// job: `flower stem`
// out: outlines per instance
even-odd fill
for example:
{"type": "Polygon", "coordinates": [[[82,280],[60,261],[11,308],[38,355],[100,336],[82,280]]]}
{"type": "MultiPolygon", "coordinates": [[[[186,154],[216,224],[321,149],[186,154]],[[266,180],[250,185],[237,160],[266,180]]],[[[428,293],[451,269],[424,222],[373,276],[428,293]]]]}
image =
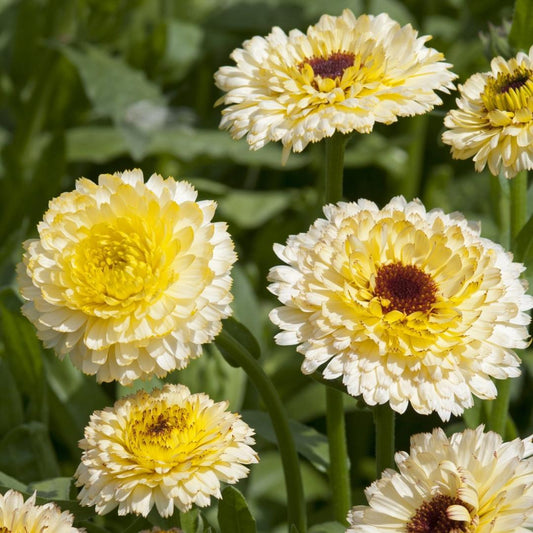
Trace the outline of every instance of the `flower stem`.
{"type": "Polygon", "coordinates": [[[334,516],[337,521],[346,525],[347,512],[351,506],[350,481],[345,431],[345,425],[343,401],[343,393],[331,387],[326,387],[326,399],[327,433],[329,445],[329,458],[330,462],[329,473],[334,516]]]}
{"type": "Polygon", "coordinates": [[[394,457],[395,449],[395,413],[390,407],[388,403],[380,405],[373,406],[373,411],[376,439],[376,469],[378,478],[385,469],[395,467],[394,457]]]}
{"type": "MultiPolygon", "coordinates": [[[[334,518],[341,523],[346,524],[346,517],[351,504],[351,491],[349,474],[343,399],[344,392],[326,386],[326,412],[330,467],[329,472],[334,514],[334,518]]],[[[343,189],[343,175],[344,151],[347,138],[344,134],[336,133],[331,137],[325,139],[325,192],[324,196],[325,204],[338,202],[342,199],[343,189]]]]}
{"type": "Polygon", "coordinates": [[[345,146],[347,138],[344,134],[337,133],[330,137],[325,139],[325,185],[324,204],[335,203],[342,200],[343,192],[343,177],[344,155],[345,146]]]}
{"type": "Polygon", "coordinates": [[[304,533],[306,529],[306,510],[299,461],[293,437],[290,429],[287,415],[277,391],[272,382],[263,370],[260,364],[245,347],[223,328],[214,343],[224,350],[231,353],[232,360],[242,368],[254,384],[262,398],[271,420],[277,439],[282,462],[287,492],[287,507],[289,532],[294,525],[298,533],[304,533]]]}
{"type": "MultiPolygon", "coordinates": [[[[527,221],[527,171],[521,171],[515,177],[511,179],[509,184],[510,190],[509,214],[510,224],[510,243],[511,251],[515,251],[515,240],[520,231],[527,221]]],[[[508,377],[506,380],[499,380],[496,385],[498,392],[497,398],[494,400],[492,409],[489,420],[489,428],[494,431],[505,437],[507,425],[511,385],[511,381],[508,377]]]]}

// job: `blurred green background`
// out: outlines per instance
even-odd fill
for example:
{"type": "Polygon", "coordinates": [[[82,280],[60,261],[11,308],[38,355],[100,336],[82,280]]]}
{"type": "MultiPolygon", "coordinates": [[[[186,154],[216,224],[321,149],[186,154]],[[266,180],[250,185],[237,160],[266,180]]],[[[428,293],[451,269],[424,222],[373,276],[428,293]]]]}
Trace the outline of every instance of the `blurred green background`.
{"type": "MultiPolygon", "coordinates": [[[[318,190],[322,179],[322,146],[310,145],[303,154],[292,154],[286,167],[281,166],[281,147],[271,144],[256,152],[218,129],[221,109],[212,107],[220,94],[213,82],[213,74],[220,66],[233,64],[228,55],[246,39],[268,33],[275,24],[287,31],[316,23],[326,6],[328,14],[339,15],[346,6],[357,14],[386,12],[402,24],[411,23],[420,33],[434,36],[429,45],[443,52],[462,82],[475,71],[486,71],[494,53],[515,54],[505,44],[505,22],[511,21],[513,2],[508,0],[288,0],[0,0],[0,488],[15,486],[29,494],[35,487],[76,514],[79,523],[90,531],[138,531],[151,523],[166,525],[154,514],[147,520],[110,514],[102,518],[77,505],[70,478],[80,459],[79,441],[90,414],[133,390],[111,384],[100,385],[42,348],[31,325],[21,315],[14,274],[24,239],[36,236],[36,226],[52,197],[72,188],[80,175],[95,180],[99,174],[140,167],[147,178],[153,172],[188,180],[198,188],[200,197],[218,200],[217,219],[227,221],[240,257],[234,272],[235,314],[261,342],[263,366],[275,382],[293,423],[304,470],[304,484],[311,525],[331,520],[330,493],[325,472],[327,465],[323,386],[300,373],[301,356],[292,348],[275,347],[272,338],[275,332],[266,315],[277,302],[265,289],[268,269],[277,263],[271,243],[284,241],[289,234],[304,231],[322,211],[318,190]]],[[[461,211],[469,218],[482,221],[484,235],[501,242],[507,226],[505,217],[496,216],[499,198],[491,198],[491,184],[498,178],[474,173],[472,161],[453,161],[440,139],[443,118],[457,95],[443,95],[444,105],[425,116],[401,119],[392,126],[378,125],[371,135],[354,135],[347,146],[344,194],[350,201],[364,196],[382,205],[396,194],[421,198],[427,206],[461,211]]],[[[239,486],[249,502],[260,532],[285,531],[285,498],[282,472],[271,429],[258,396],[241,371],[229,367],[213,347],[206,347],[204,357],[192,362],[187,370],[170,375],[167,381],[184,382],[195,392],[205,391],[217,400],[227,399],[257,431],[260,462],[239,486]]],[[[372,416],[352,399],[347,399],[347,425],[355,503],[363,503],[362,489],[374,479],[372,416]]],[[[523,376],[513,382],[512,412],[519,434],[533,433],[533,363],[526,352],[523,376]]],[[[397,449],[407,449],[410,434],[442,425],[438,417],[424,417],[408,411],[398,426],[397,449]]],[[[192,512],[184,529],[195,532],[201,520],[192,512]]],[[[216,526],[216,504],[205,515],[206,522],[216,526]]],[[[465,414],[467,422],[477,420],[480,405],[465,414]]],[[[449,432],[464,426],[458,418],[446,426],[449,432]]],[[[135,385],[152,388],[159,381],[135,385]]],[[[315,525],[314,533],[327,530],[315,525]]]]}

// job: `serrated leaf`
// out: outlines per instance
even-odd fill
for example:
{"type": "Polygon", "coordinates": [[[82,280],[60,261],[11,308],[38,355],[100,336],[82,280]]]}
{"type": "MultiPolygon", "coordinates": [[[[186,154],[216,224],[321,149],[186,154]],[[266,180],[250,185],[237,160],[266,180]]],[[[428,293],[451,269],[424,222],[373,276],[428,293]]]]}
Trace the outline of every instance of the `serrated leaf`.
{"type": "Polygon", "coordinates": [[[516,49],[527,51],[533,43],[533,2],[530,0],[515,0],[512,24],[509,36],[509,40],[516,49]]]}
{"type": "Polygon", "coordinates": [[[222,500],[219,501],[218,508],[218,519],[221,533],[256,533],[256,528],[255,520],[251,514],[246,501],[242,493],[233,487],[229,486],[222,491],[222,500]]]}

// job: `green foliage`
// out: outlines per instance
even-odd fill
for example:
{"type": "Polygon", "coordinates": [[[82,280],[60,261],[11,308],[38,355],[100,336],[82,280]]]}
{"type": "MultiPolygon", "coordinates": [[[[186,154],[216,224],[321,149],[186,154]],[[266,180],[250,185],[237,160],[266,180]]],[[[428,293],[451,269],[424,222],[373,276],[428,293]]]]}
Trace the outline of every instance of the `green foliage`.
{"type": "MultiPolygon", "coordinates": [[[[213,82],[213,74],[220,66],[232,64],[230,52],[255,35],[267,35],[275,25],[304,30],[326,11],[334,16],[349,7],[357,14],[386,12],[403,24],[410,23],[423,35],[432,34],[431,44],[445,55],[462,84],[473,72],[489,70],[490,53],[513,17],[509,39],[514,48],[526,50],[532,44],[533,4],[530,0],[443,0],[330,0],[326,6],[320,0],[182,0],[178,2],[150,0],[0,0],[0,354],[0,492],[13,488],[28,496],[36,490],[40,502],[53,501],[76,516],[76,526],[91,532],[135,533],[151,526],[173,527],[179,518],[163,519],[153,511],[147,518],[119,517],[115,511],[101,518],[78,504],[72,478],[80,459],[79,441],[91,414],[141,387],[148,389],[162,385],[158,378],[129,387],[101,385],[43,347],[33,327],[20,313],[21,300],[16,290],[15,265],[21,260],[22,241],[33,236],[50,199],[71,188],[79,175],[95,180],[99,174],[139,167],[148,175],[154,172],[188,180],[198,189],[200,198],[218,201],[217,218],[228,222],[240,261],[233,271],[234,317],[223,325],[254,355],[272,380],[290,417],[290,428],[301,457],[310,533],[341,533],[345,526],[331,521],[331,497],[326,474],[329,464],[323,385],[300,372],[301,357],[294,349],[276,346],[268,313],[277,303],[265,288],[268,269],[279,262],[272,250],[272,243],[284,243],[288,235],[304,231],[322,212],[317,188],[322,180],[322,147],[313,144],[281,166],[281,147],[272,143],[255,152],[218,129],[221,109],[214,104],[220,95],[213,82]],[[479,38],[480,31],[487,35],[485,45],[479,38]]],[[[344,195],[348,200],[364,197],[382,204],[396,194],[422,198],[427,206],[462,211],[469,219],[482,221],[484,236],[503,242],[508,223],[497,207],[505,198],[494,198],[490,191],[495,178],[474,173],[472,161],[453,161],[440,140],[444,112],[454,105],[454,95],[443,95],[443,105],[424,117],[403,118],[393,125],[376,127],[372,135],[355,135],[346,146],[344,195]]],[[[232,354],[212,344],[186,369],[168,376],[164,381],[185,383],[194,392],[206,392],[217,401],[226,400],[255,429],[260,462],[252,467],[249,479],[223,490],[221,502],[180,515],[179,521],[185,533],[233,532],[286,533],[286,491],[274,430],[259,396],[240,368],[231,368],[232,354]]],[[[364,502],[363,489],[370,482],[374,467],[371,416],[349,397],[346,406],[354,504],[364,502]]],[[[513,384],[512,411],[519,435],[533,434],[533,354],[525,351],[523,376],[513,384]]],[[[411,433],[432,428],[441,421],[407,412],[397,438],[401,450],[406,448],[411,433]]],[[[533,216],[516,239],[517,258],[533,271],[533,216]]],[[[479,402],[451,427],[474,426],[486,416],[479,402]]],[[[528,191],[529,215],[533,212],[533,190],[528,191]]]]}

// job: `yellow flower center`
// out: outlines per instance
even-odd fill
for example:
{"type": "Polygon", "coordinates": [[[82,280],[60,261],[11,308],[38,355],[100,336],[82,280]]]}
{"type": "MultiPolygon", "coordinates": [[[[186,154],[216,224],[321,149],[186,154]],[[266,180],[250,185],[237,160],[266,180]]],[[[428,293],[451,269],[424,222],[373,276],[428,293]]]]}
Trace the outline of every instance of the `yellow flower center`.
{"type": "Polygon", "coordinates": [[[418,311],[428,313],[436,301],[437,287],[433,279],[429,275],[413,265],[406,265],[396,262],[381,266],[378,270],[376,276],[374,294],[379,297],[387,312],[395,310],[410,314],[418,311]]]}
{"type": "Polygon", "coordinates": [[[406,529],[406,533],[460,533],[469,531],[469,523],[465,521],[461,521],[453,520],[448,517],[447,510],[451,505],[459,505],[468,508],[469,506],[456,497],[438,494],[428,501],[425,501],[416,511],[414,515],[407,524],[406,529]]]}
{"type": "Polygon", "coordinates": [[[12,533],[11,530],[4,526],[0,527],[0,533],[12,533]]]}
{"type": "Polygon", "coordinates": [[[153,400],[146,394],[143,407],[132,410],[126,431],[126,446],[136,462],[150,469],[179,467],[180,465],[189,471],[200,464],[202,460],[216,452],[216,448],[208,446],[214,441],[221,437],[220,428],[209,428],[209,418],[204,411],[199,411],[197,402],[186,403],[182,406],[170,405],[165,400],[153,400]]]}
{"type": "Polygon", "coordinates": [[[488,111],[499,110],[499,111],[516,112],[528,106],[530,99],[533,95],[533,70],[522,66],[515,69],[511,74],[507,73],[499,73],[497,77],[489,77],[486,83],[485,89],[482,95],[482,99],[485,106],[488,111]]]}
{"type": "Polygon", "coordinates": [[[147,304],[155,300],[171,282],[174,276],[167,266],[179,249],[179,243],[168,244],[161,250],[151,230],[137,221],[118,218],[110,225],[102,223],[92,226],[87,236],[79,241],[73,251],[67,258],[64,265],[68,288],[67,297],[71,304],[88,314],[99,316],[111,310],[130,313],[133,305],[137,305],[141,302],[147,304]]]}

